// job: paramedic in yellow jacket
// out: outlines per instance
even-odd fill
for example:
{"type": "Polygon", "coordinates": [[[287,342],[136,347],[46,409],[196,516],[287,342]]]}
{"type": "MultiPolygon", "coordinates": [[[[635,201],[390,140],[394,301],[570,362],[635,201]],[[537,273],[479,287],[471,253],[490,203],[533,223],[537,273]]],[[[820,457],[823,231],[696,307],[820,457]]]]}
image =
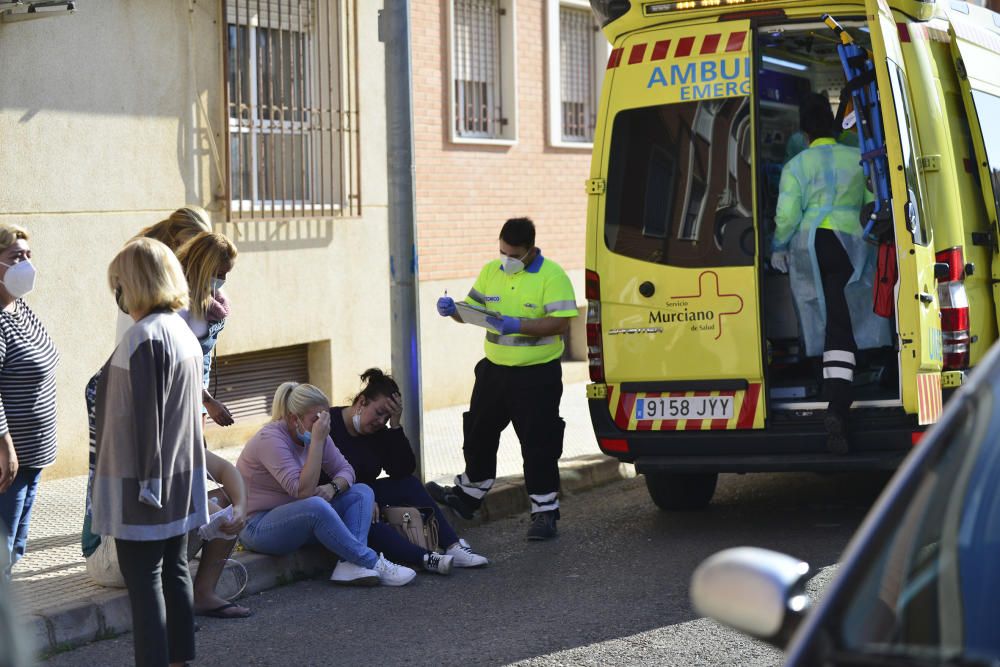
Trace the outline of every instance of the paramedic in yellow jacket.
{"type": "MultiPolygon", "coordinates": [[[[426,485],[432,497],[442,505],[447,505],[466,518],[472,518],[495,481],[500,433],[512,421],[521,445],[525,483],[531,505],[532,523],[527,533],[528,540],[543,540],[556,536],[556,521],[559,517],[559,478],[558,461],[562,453],[565,424],[559,414],[562,385],[560,360],[564,350],[563,337],[577,311],[572,284],[561,267],[541,254],[535,243],[535,226],[529,218],[512,218],[503,225],[499,237],[500,258],[485,264],[465,301],[498,313],[501,317],[489,317],[485,338],[485,357],[475,367],[475,381],[468,412],[463,414],[465,471],[455,478],[455,487],[443,487],[431,482],[426,485]]],[[[437,303],[438,314],[462,321],[457,315],[454,301],[445,295],[437,303]]]]}
{"type": "Polygon", "coordinates": [[[824,422],[828,434],[827,447],[832,453],[845,454],[848,449],[848,421],[857,350],[888,345],[888,323],[872,313],[872,283],[874,271],[874,248],[863,240],[859,217],[860,208],[870,197],[861,167],[859,149],[837,144],[833,116],[829,101],[822,95],[811,93],[800,106],[800,127],[809,139],[809,147],[791,159],[784,167],[780,180],[771,263],[774,268],[790,274],[790,284],[808,357],[823,354],[823,391],[829,402],[824,422]]]}

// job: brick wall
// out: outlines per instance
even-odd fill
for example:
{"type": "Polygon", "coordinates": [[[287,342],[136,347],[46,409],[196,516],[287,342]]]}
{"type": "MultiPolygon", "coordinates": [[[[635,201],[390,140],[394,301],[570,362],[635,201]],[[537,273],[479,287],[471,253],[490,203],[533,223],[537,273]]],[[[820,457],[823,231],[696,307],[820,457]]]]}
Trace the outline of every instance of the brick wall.
{"type": "Polygon", "coordinates": [[[545,0],[516,0],[518,119],[518,143],[511,147],[456,144],[449,142],[447,0],[416,0],[412,5],[412,22],[417,222],[421,280],[428,281],[476,275],[484,262],[497,255],[497,235],[504,220],[516,216],[529,216],[537,223],[537,246],[567,269],[583,268],[586,198],[583,187],[589,171],[590,150],[553,148],[547,145],[546,130],[547,98],[545,67],[545,0]]]}

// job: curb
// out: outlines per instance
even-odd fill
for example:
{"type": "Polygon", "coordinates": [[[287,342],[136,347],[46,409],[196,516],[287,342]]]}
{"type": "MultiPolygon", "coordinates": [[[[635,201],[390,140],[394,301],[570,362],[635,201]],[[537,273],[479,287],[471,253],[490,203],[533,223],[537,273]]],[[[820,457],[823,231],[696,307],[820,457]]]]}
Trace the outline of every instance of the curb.
{"type": "MultiPolygon", "coordinates": [[[[131,630],[131,614],[127,593],[122,589],[106,589],[99,594],[79,599],[74,603],[43,610],[25,618],[25,631],[36,651],[42,659],[93,641],[109,638],[131,630]]],[[[233,556],[246,567],[249,577],[244,597],[331,571],[336,561],[335,556],[319,546],[309,546],[286,556],[276,557],[244,551],[233,556]]],[[[561,494],[570,496],[634,476],[628,467],[609,457],[599,454],[572,458],[560,462],[561,494]]],[[[487,497],[477,517],[472,520],[465,520],[447,510],[458,528],[476,526],[528,511],[529,504],[522,476],[499,478],[487,497]]]]}

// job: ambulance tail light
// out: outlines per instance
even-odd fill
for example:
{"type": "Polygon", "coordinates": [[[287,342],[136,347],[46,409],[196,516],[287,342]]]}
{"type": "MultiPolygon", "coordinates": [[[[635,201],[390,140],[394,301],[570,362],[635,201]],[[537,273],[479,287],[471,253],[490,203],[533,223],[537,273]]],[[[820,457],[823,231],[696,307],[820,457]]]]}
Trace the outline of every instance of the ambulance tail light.
{"type": "Polygon", "coordinates": [[[939,278],[937,288],[940,308],[943,349],[943,370],[958,370],[967,368],[969,363],[971,337],[970,339],[969,305],[964,283],[965,275],[964,253],[960,246],[937,252],[936,262],[948,265],[947,275],[939,278]]]}
{"type": "Polygon", "coordinates": [[[599,275],[593,271],[587,270],[585,274],[585,291],[588,304],[586,329],[587,333],[587,343],[590,378],[592,382],[604,382],[604,371],[603,346],[601,328],[600,283],[599,275]]]}

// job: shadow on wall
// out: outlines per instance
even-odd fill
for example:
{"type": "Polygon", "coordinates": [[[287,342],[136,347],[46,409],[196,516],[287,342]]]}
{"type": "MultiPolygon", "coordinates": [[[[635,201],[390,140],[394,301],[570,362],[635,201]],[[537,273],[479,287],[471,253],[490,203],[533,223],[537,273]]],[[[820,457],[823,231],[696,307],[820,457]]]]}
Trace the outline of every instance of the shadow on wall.
{"type": "Polygon", "coordinates": [[[233,240],[240,252],[256,252],[280,250],[290,250],[325,247],[333,242],[334,224],[332,219],[293,219],[291,220],[245,220],[219,223],[215,225],[216,229],[233,240]]]}

